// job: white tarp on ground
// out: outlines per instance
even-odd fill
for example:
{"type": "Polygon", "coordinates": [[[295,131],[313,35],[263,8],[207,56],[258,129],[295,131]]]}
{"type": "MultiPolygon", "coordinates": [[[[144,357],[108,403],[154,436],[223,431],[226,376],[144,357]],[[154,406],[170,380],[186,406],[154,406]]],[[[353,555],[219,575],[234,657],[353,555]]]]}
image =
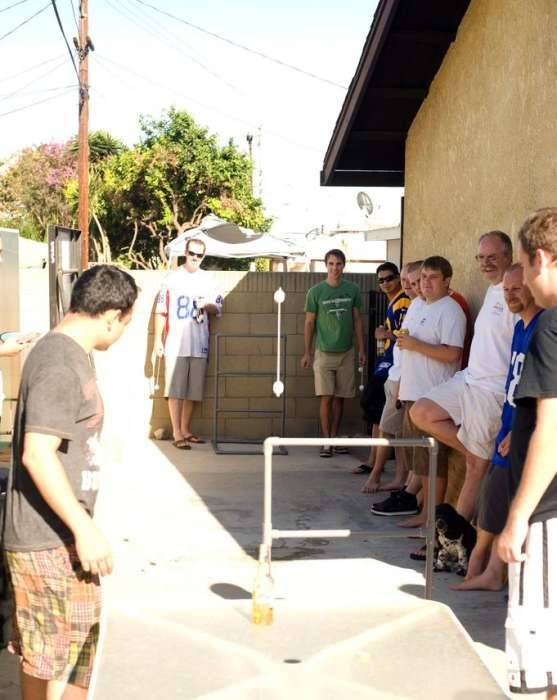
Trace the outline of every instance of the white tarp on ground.
{"type": "Polygon", "coordinates": [[[197,238],[205,242],[207,255],[225,258],[286,257],[297,257],[306,255],[303,246],[267,233],[256,232],[222,220],[212,214],[203,219],[199,226],[188,230],[167,245],[165,251],[168,258],[178,257],[184,255],[186,240],[193,238],[197,238]]]}

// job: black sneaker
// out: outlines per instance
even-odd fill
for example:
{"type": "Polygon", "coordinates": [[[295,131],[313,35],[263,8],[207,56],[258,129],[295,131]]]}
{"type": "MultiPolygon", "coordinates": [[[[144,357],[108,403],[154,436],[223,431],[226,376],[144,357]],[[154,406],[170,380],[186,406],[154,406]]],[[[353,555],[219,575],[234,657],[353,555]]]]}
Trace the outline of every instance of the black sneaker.
{"type": "Polygon", "coordinates": [[[371,505],[370,510],[372,514],[382,516],[411,515],[419,513],[419,509],[416,496],[407,492],[405,489],[391,492],[390,496],[385,500],[371,505]]]}

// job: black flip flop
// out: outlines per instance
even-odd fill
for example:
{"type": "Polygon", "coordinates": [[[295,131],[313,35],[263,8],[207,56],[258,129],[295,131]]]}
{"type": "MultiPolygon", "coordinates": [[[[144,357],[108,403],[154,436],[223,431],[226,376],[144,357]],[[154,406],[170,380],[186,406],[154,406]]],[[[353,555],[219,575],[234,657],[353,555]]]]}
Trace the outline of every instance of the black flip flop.
{"type": "Polygon", "coordinates": [[[364,464],[361,464],[357,467],[353,469],[352,473],[356,475],[370,474],[372,471],[372,466],[371,468],[368,464],[362,463],[364,464]]]}
{"type": "MultiPolygon", "coordinates": [[[[409,554],[410,558],[415,561],[426,561],[426,544],[418,550],[409,554]]],[[[439,550],[437,546],[434,549],[434,558],[436,558],[439,550]]]]}
{"type": "Polygon", "coordinates": [[[188,441],[184,439],[182,440],[177,440],[172,442],[172,445],[176,448],[182,450],[191,450],[191,446],[188,442],[188,441]]]}

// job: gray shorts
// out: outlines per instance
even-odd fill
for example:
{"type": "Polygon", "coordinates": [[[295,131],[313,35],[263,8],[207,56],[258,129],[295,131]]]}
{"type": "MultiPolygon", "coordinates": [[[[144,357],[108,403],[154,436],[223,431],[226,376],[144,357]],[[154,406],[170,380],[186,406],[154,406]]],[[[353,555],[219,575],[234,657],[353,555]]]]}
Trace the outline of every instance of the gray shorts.
{"type": "Polygon", "coordinates": [[[509,513],[511,500],[509,484],[509,467],[502,467],[496,464],[491,464],[484,478],[481,486],[478,515],[478,527],[494,535],[499,535],[504,527],[509,513]]]}
{"type": "Polygon", "coordinates": [[[207,358],[187,357],[181,357],[173,358],[165,357],[165,397],[177,399],[185,399],[193,401],[201,401],[203,398],[203,394],[207,365],[207,358]]]}

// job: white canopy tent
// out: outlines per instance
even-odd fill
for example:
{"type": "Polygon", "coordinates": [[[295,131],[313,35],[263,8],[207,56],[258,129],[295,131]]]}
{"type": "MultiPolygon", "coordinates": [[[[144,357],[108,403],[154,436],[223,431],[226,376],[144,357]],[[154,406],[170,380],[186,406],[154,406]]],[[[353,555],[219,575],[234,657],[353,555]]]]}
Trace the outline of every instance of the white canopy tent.
{"type": "Polygon", "coordinates": [[[212,214],[203,219],[199,226],[188,230],[172,241],[165,248],[165,253],[169,259],[184,255],[185,245],[188,239],[195,238],[204,241],[207,255],[225,258],[244,258],[267,257],[286,258],[304,256],[305,251],[302,245],[266,233],[256,232],[222,220],[212,214]]]}

